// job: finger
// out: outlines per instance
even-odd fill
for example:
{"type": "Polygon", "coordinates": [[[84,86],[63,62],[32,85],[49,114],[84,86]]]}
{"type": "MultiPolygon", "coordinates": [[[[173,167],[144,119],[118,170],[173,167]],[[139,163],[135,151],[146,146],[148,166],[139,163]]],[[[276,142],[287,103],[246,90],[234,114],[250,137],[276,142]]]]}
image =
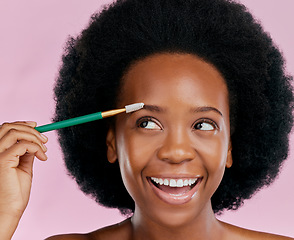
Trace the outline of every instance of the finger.
{"type": "Polygon", "coordinates": [[[33,134],[37,137],[44,143],[46,143],[48,140],[48,138],[44,135],[39,132],[32,127],[33,124],[24,124],[21,122],[16,122],[14,123],[4,123],[1,125],[0,132],[0,139],[11,129],[15,129],[21,131],[27,132],[33,134]]]}
{"type": "Polygon", "coordinates": [[[33,127],[36,127],[37,125],[38,124],[34,121],[16,121],[12,123],[16,124],[25,125],[35,128],[33,127]]]}
{"type": "Polygon", "coordinates": [[[9,148],[13,145],[17,143],[22,140],[27,140],[25,141],[33,142],[37,144],[41,147],[44,152],[48,151],[47,150],[46,146],[43,144],[37,136],[30,133],[21,131],[14,129],[10,129],[7,133],[7,134],[3,136],[0,140],[0,152],[2,152],[9,148]]]}
{"type": "Polygon", "coordinates": [[[26,155],[24,154],[35,156],[40,160],[44,161],[48,160],[46,155],[40,147],[39,145],[25,140],[21,140],[19,143],[14,145],[5,151],[1,153],[0,154],[1,161],[0,162],[1,165],[5,164],[8,167],[18,167],[20,161],[22,156],[26,155]]]}
{"type": "MultiPolygon", "coordinates": [[[[16,122],[11,122],[11,124],[16,124],[29,126],[33,128],[37,126],[37,123],[33,121],[14,121],[16,122]]],[[[3,124],[5,124],[4,122],[1,126],[0,124],[0,128],[3,124]]]]}

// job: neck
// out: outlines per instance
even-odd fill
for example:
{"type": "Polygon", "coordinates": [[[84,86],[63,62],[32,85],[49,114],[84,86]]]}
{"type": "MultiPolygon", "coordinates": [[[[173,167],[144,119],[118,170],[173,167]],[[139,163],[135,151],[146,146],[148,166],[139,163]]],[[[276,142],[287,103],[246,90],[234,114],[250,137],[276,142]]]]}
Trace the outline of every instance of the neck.
{"type": "MultiPolygon", "coordinates": [[[[187,240],[191,239],[195,240],[202,239],[200,240],[209,239],[220,239],[223,232],[222,224],[217,220],[214,214],[210,202],[199,214],[184,221],[180,222],[178,221],[170,221],[170,218],[165,222],[152,219],[137,207],[133,216],[131,220],[133,228],[133,240],[148,240],[164,240],[183,239],[187,240]]],[[[176,215],[174,217],[178,219],[176,215]]]]}

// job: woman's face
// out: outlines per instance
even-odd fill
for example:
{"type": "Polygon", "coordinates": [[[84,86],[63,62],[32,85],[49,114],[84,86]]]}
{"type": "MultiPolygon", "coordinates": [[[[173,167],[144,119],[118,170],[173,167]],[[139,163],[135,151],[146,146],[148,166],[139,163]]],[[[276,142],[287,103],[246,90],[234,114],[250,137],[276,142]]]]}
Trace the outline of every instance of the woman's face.
{"type": "Polygon", "coordinates": [[[181,225],[191,221],[211,210],[210,198],[218,187],[223,176],[225,167],[230,167],[232,163],[231,159],[228,90],[224,80],[216,68],[193,55],[185,54],[157,54],[135,63],[124,76],[120,107],[130,104],[141,102],[145,103],[144,109],[128,114],[120,114],[116,119],[115,131],[110,130],[107,137],[108,151],[108,158],[111,163],[118,159],[123,180],[126,187],[136,204],[135,213],[145,219],[172,226],[181,225]]]}

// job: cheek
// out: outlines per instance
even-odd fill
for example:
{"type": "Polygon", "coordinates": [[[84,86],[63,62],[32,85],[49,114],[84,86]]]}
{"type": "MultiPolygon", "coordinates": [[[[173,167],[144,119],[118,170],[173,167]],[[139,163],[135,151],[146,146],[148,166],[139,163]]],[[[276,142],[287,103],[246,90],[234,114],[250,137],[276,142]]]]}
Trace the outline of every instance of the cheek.
{"type": "Polygon", "coordinates": [[[146,163],[146,158],[148,154],[149,152],[150,154],[150,145],[145,143],[147,142],[139,139],[129,135],[130,136],[126,135],[123,137],[119,137],[117,142],[118,154],[118,158],[120,162],[121,163],[128,166],[129,167],[134,171],[143,167],[146,163]]]}
{"type": "Polygon", "coordinates": [[[143,184],[143,180],[144,170],[152,159],[154,155],[154,144],[145,137],[141,137],[131,131],[126,131],[124,132],[118,132],[116,137],[117,141],[117,149],[118,159],[123,180],[128,190],[132,191],[131,190],[132,185],[137,184],[143,184]]]}
{"type": "Polygon", "coordinates": [[[227,146],[226,141],[225,141],[223,136],[219,135],[221,136],[215,136],[212,138],[205,139],[201,139],[201,143],[196,149],[205,167],[208,174],[209,175],[222,175],[224,171],[226,163],[227,153],[227,146]]]}
{"type": "Polygon", "coordinates": [[[223,138],[219,138],[215,137],[213,141],[208,140],[206,141],[202,141],[201,145],[198,149],[198,153],[202,163],[207,175],[205,181],[206,181],[205,188],[209,190],[206,196],[211,197],[218,187],[223,177],[225,169],[227,156],[227,147],[223,138]]]}
{"type": "Polygon", "coordinates": [[[141,190],[146,188],[145,184],[147,184],[145,177],[145,170],[148,167],[154,156],[154,141],[149,141],[147,137],[139,136],[131,131],[131,132],[125,131],[127,132],[117,133],[117,151],[119,164],[122,177],[125,186],[128,192],[135,202],[139,205],[144,206],[145,202],[144,198],[148,198],[148,196],[145,196],[146,192],[141,190]]]}

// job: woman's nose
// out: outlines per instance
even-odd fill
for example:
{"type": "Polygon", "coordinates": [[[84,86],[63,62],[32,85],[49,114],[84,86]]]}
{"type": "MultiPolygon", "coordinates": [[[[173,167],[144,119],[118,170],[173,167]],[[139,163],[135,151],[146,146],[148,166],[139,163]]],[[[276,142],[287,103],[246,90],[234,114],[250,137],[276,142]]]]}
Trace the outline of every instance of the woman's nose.
{"type": "Polygon", "coordinates": [[[192,146],[191,141],[187,133],[180,129],[171,132],[167,134],[163,144],[158,151],[157,155],[160,160],[167,161],[174,164],[177,164],[194,159],[196,155],[196,151],[194,147],[192,146]]]}

